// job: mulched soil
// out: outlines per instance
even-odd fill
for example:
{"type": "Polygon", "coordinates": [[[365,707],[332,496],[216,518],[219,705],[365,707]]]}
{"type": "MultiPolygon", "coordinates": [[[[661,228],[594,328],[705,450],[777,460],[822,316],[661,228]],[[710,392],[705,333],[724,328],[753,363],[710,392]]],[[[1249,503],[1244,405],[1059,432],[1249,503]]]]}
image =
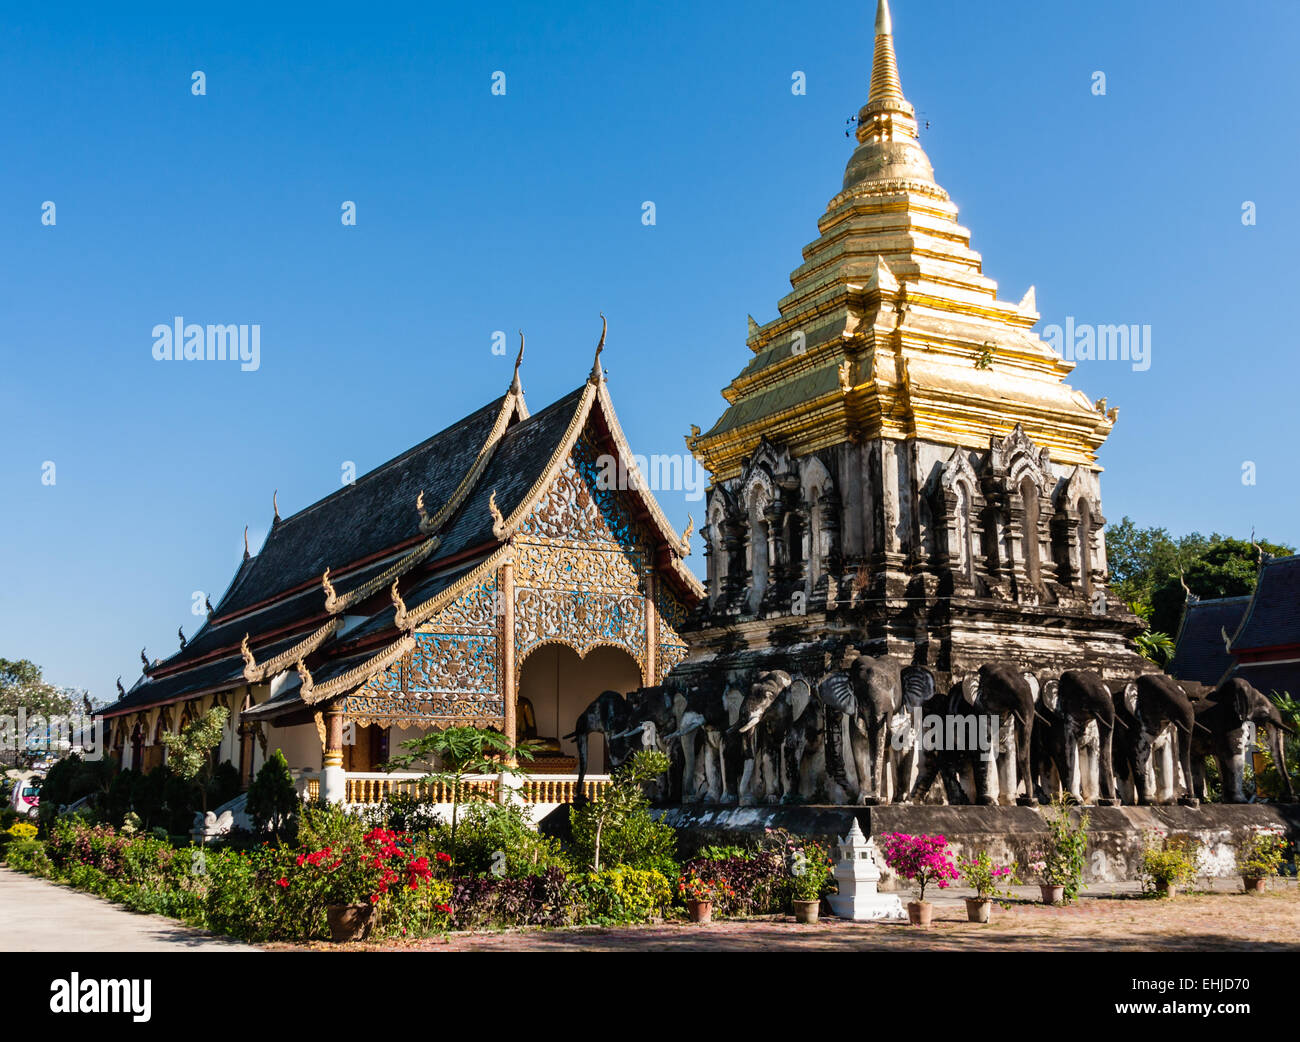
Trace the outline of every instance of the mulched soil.
{"type": "Polygon", "coordinates": [[[935,901],[934,923],[928,930],[896,923],[854,923],[826,917],[816,925],[797,925],[791,917],[766,917],[701,925],[678,922],[615,928],[591,927],[462,934],[410,942],[392,941],[380,944],[270,945],[278,949],[405,951],[865,951],[888,950],[911,951],[1300,951],[1300,899],[1294,886],[1276,881],[1269,894],[1195,893],[1159,900],[1128,891],[1085,897],[1072,906],[1052,907],[1020,900],[1005,909],[995,906],[990,925],[967,923],[963,902],[950,896],[935,901]]]}

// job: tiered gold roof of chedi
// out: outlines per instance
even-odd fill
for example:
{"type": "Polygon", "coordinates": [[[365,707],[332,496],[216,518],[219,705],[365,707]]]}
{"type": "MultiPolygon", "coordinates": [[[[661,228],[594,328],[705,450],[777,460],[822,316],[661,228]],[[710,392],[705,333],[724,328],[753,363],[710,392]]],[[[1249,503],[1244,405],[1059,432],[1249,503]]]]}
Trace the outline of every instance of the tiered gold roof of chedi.
{"type": "Polygon", "coordinates": [[[858,117],[857,145],[845,172],[843,190],[831,200],[819,223],[820,237],[804,249],[804,263],[791,274],[792,292],[779,302],[779,317],[761,327],[751,319],[748,345],[756,356],[722,393],[730,405],[710,431],[688,438],[690,448],[719,481],[736,476],[762,436],[781,442],[797,455],[849,440],[916,437],[946,445],[987,448],[991,437],[1004,438],[1018,424],[1059,463],[1092,465],[1116,418],[1063,382],[1073,367],[1030,330],[1039,318],[1032,287],[1018,304],[997,300],[997,284],[982,274],[982,262],[945,191],[934,180],[931,165],[919,142],[914,110],[902,95],[887,0],[879,0],[870,94],[858,117]]]}

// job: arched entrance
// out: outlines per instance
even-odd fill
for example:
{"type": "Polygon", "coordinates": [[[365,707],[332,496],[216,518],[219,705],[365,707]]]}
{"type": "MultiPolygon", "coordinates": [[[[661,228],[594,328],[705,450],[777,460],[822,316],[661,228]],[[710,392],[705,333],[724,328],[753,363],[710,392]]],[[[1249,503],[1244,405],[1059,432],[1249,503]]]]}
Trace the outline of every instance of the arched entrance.
{"type": "MultiPolygon", "coordinates": [[[[605,689],[627,694],[643,684],[639,666],[631,655],[619,648],[604,646],[594,648],[582,659],[568,646],[548,642],[533,649],[523,662],[518,689],[519,707],[517,714],[520,740],[525,737],[526,701],[531,707],[538,739],[557,739],[573,730],[577,716],[605,689]]],[[[576,770],[576,744],[572,741],[559,741],[559,755],[543,753],[525,767],[528,771],[566,773],[576,770]]],[[[600,773],[606,772],[605,742],[594,734],[589,741],[589,772],[600,773]]]]}

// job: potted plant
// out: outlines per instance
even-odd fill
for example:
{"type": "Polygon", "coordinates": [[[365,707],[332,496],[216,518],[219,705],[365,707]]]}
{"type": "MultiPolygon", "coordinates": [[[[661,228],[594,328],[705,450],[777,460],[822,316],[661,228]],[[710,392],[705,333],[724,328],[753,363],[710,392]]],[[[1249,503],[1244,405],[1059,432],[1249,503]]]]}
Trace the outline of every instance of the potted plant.
{"type": "Polygon", "coordinates": [[[1236,862],[1238,872],[1242,875],[1245,892],[1265,892],[1268,877],[1276,875],[1283,861],[1285,842],[1281,829],[1256,827],[1252,833],[1242,844],[1238,852],[1236,862]]]}
{"type": "Polygon", "coordinates": [[[678,891],[685,901],[690,921],[694,923],[707,924],[711,922],[714,902],[724,897],[734,897],[734,892],[724,880],[701,876],[697,868],[691,868],[678,879],[678,891]]]}
{"type": "Polygon", "coordinates": [[[821,898],[833,874],[833,863],[826,848],[814,842],[806,842],[793,853],[790,865],[792,896],[796,921],[802,924],[812,924],[818,921],[821,898]]]}
{"type": "Polygon", "coordinates": [[[1049,841],[1047,847],[1033,855],[1028,867],[1030,871],[1038,875],[1043,904],[1049,905],[1072,901],[1077,898],[1086,864],[1087,830],[1090,823],[1088,812],[1080,812],[1077,822],[1073,819],[1064,797],[1058,796],[1052,802],[1051,810],[1046,818],[1049,834],[1049,841]]]}
{"type": "MultiPolygon", "coordinates": [[[[295,869],[276,882],[283,889],[294,887],[305,892],[308,902],[318,908],[324,904],[332,942],[358,941],[369,935],[378,922],[381,904],[392,887],[404,885],[414,890],[434,875],[427,857],[412,857],[409,837],[387,829],[375,828],[365,835],[360,848],[346,847],[336,850],[331,846],[296,856],[295,869]]],[[[438,860],[443,861],[447,856],[439,853],[438,860]]]]}
{"type": "Polygon", "coordinates": [[[1187,885],[1194,879],[1196,868],[1195,862],[1188,852],[1186,840],[1182,838],[1170,838],[1163,829],[1148,829],[1145,834],[1144,848],[1140,864],[1140,874],[1146,891],[1162,897],[1175,897],[1179,887],[1187,885]]]}
{"type": "Polygon", "coordinates": [[[926,888],[931,883],[945,889],[959,876],[944,835],[914,835],[899,833],[886,833],[881,836],[883,853],[887,865],[901,877],[907,879],[917,887],[917,900],[908,903],[909,923],[928,927],[932,921],[933,905],[925,899],[926,888]]]}
{"type": "Polygon", "coordinates": [[[1013,895],[1007,887],[1015,885],[1017,881],[1012,867],[996,864],[987,852],[981,851],[972,858],[959,861],[963,883],[976,892],[975,896],[964,898],[969,922],[989,923],[991,915],[991,905],[995,900],[1005,908],[1013,895]]]}

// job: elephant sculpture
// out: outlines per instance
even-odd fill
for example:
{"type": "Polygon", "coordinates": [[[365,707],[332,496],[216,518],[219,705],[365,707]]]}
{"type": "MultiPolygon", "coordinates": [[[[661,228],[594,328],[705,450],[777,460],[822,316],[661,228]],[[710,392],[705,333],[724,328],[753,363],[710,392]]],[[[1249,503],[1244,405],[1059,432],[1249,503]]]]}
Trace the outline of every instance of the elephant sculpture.
{"type": "MultiPolygon", "coordinates": [[[[1032,673],[1021,671],[1011,663],[984,664],[976,673],[966,677],[960,686],[963,698],[973,713],[987,721],[976,736],[982,736],[984,727],[996,743],[996,750],[967,750],[967,760],[973,764],[972,754],[993,752],[992,760],[981,756],[983,769],[996,769],[998,797],[993,799],[987,780],[979,803],[1003,802],[1035,807],[1038,801],[1034,796],[1030,757],[1037,699],[1040,688],[1039,679],[1032,673]],[[1018,793],[1022,783],[1026,792],[1023,796],[1018,793]]],[[[978,769],[975,782],[979,785],[978,769]]]]}
{"type": "Polygon", "coordinates": [[[1118,803],[1113,763],[1113,741],[1115,725],[1115,708],[1111,690],[1098,672],[1087,670],[1068,670],[1057,680],[1046,681],[1041,684],[1038,718],[1034,729],[1035,773],[1038,799],[1046,801],[1055,785],[1048,785],[1048,776],[1054,767],[1062,789],[1081,802],[1112,806],[1118,803]]]}
{"type": "Polygon", "coordinates": [[[1131,803],[1146,806],[1153,802],[1170,803],[1175,801],[1194,806],[1199,802],[1190,794],[1192,777],[1191,754],[1193,730],[1197,727],[1192,702],[1175,680],[1163,674],[1146,674],[1129,683],[1113,697],[1116,725],[1113,759],[1117,779],[1131,803]]]}
{"type": "Polygon", "coordinates": [[[784,761],[786,741],[794,723],[794,714],[789,692],[792,682],[790,674],[782,670],[760,672],[741,704],[737,721],[728,731],[728,735],[740,735],[745,745],[744,767],[739,788],[740,803],[754,803],[760,791],[768,803],[776,803],[784,795],[789,778],[784,761]]]}
{"type": "Polygon", "coordinates": [[[1192,794],[1199,799],[1205,799],[1205,759],[1212,755],[1219,765],[1223,802],[1246,803],[1243,789],[1247,722],[1264,728],[1274,763],[1278,769],[1288,800],[1294,803],[1295,793],[1286,765],[1283,734],[1294,734],[1294,730],[1284,722],[1276,705],[1241,677],[1231,677],[1193,705],[1196,724],[1191,741],[1192,771],[1192,794]]]}
{"type": "Polygon", "coordinates": [[[684,697],[679,695],[674,704],[678,727],[664,740],[681,742],[683,757],[683,802],[699,802],[707,795],[710,802],[737,803],[743,752],[740,737],[731,727],[737,721],[743,697],[729,684],[723,691],[707,691],[693,687],[684,697]]]}
{"type": "Polygon", "coordinates": [[[918,768],[916,780],[900,802],[908,803],[924,801],[938,776],[942,776],[947,803],[954,805],[968,805],[973,795],[980,804],[996,804],[996,795],[991,791],[989,764],[996,750],[989,750],[981,761],[977,739],[981,721],[989,738],[988,716],[981,716],[967,700],[962,683],[955,683],[947,692],[934,695],[921,705],[918,768]],[[963,775],[971,776],[969,785],[963,785],[963,775]]]}
{"type": "Polygon", "coordinates": [[[677,802],[681,800],[685,758],[683,748],[684,743],[672,737],[679,724],[678,703],[684,700],[671,688],[661,685],[636,689],[627,695],[626,729],[613,736],[614,740],[630,740],[633,749],[654,749],[669,757],[670,766],[666,776],[660,779],[652,796],[658,801],[677,802]]]}
{"type": "Polygon", "coordinates": [[[589,736],[596,732],[606,737],[608,759],[611,770],[621,765],[634,750],[628,737],[629,709],[626,697],[618,692],[607,690],[596,697],[578,717],[573,731],[562,738],[576,742],[579,766],[575,802],[580,803],[586,800],[584,786],[588,763],[588,750],[589,736]]]}
{"type": "Polygon", "coordinates": [[[890,761],[891,726],[904,708],[904,690],[909,684],[919,704],[934,687],[933,674],[923,666],[905,666],[891,655],[875,657],[860,656],[846,670],[832,673],[818,685],[817,694],[827,707],[827,768],[839,767],[833,778],[843,788],[853,793],[855,802],[866,805],[888,802],[890,796],[886,773],[890,761]],[[841,715],[849,719],[849,745],[853,760],[857,785],[855,790],[842,767],[844,761],[841,734],[837,725],[841,715]]]}

